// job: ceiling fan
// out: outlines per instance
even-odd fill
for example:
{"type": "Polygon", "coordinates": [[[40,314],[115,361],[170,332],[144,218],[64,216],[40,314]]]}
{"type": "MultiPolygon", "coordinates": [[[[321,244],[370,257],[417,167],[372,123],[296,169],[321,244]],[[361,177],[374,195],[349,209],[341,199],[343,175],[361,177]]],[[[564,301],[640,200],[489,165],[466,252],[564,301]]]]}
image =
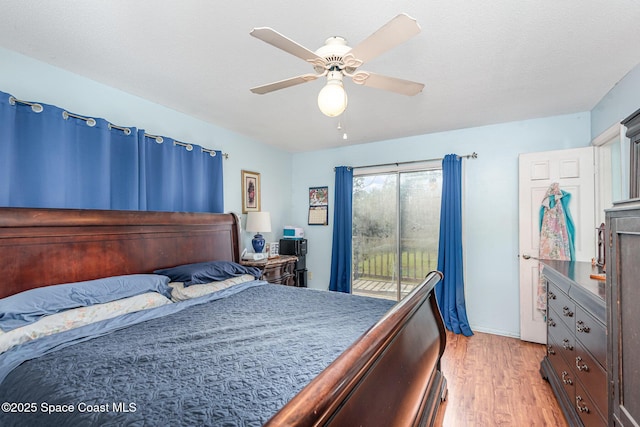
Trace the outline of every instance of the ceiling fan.
{"type": "Polygon", "coordinates": [[[312,65],[315,72],[251,88],[252,93],[263,94],[315,80],[321,77],[327,76],[327,83],[320,92],[318,98],[318,106],[325,115],[335,117],[343,113],[347,105],[347,96],[343,86],[343,77],[350,77],[354,83],[410,96],[416,95],[422,91],[424,84],[369,72],[357,70],[361,65],[420,33],[420,28],[415,19],[405,14],[399,14],[359,44],[352,48],[348,46],[345,39],[337,36],[328,38],[323,46],[314,52],[306,48],[268,27],[255,28],[249,33],[255,37],[304,60],[312,65]]]}

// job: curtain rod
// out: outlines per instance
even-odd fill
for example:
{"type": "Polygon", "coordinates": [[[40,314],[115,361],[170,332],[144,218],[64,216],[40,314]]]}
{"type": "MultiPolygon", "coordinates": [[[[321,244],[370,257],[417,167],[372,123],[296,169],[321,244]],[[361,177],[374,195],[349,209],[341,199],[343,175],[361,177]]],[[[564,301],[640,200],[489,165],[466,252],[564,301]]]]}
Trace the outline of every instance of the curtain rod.
{"type": "MultiPolygon", "coordinates": [[[[359,166],[355,166],[351,169],[359,169],[379,167],[390,166],[397,166],[401,165],[418,163],[422,163],[430,161],[434,161],[443,160],[443,158],[436,158],[432,159],[429,159],[410,161],[390,163],[371,165],[359,166]]],[[[456,157],[460,158],[475,159],[479,156],[476,152],[472,152],[473,153],[456,157]]]]}
{"type": "MultiPolygon", "coordinates": [[[[32,110],[37,113],[42,112],[44,108],[41,104],[31,102],[18,99],[10,95],[9,100],[10,106],[19,103],[31,106],[32,110]]],[[[90,117],[86,117],[63,111],[62,116],[66,120],[70,117],[76,118],[85,121],[88,126],[92,127],[97,124],[96,120],[90,117]]],[[[108,123],[109,129],[117,129],[121,131],[126,135],[131,135],[131,129],[127,127],[122,127],[108,123]]],[[[184,146],[189,151],[193,151],[193,145],[189,143],[185,143],[178,141],[174,141],[174,145],[184,146]]],[[[145,133],[143,136],[155,139],[157,143],[162,143],[164,139],[160,136],[152,135],[145,133]]],[[[201,151],[209,154],[213,157],[216,155],[215,150],[201,147],[201,151]]],[[[229,158],[229,153],[221,153],[225,159],[229,158]]]]}
{"type": "Polygon", "coordinates": [[[20,100],[14,97],[15,96],[10,96],[9,99],[9,103],[10,105],[14,105],[17,103],[21,103],[30,106],[34,112],[38,113],[42,112],[44,108],[41,104],[20,100]]]}
{"type": "MultiPolygon", "coordinates": [[[[174,140],[173,144],[179,146],[185,147],[186,151],[193,151],[193,144],[189,143],[182,142],[177,140],[174,140]]],[[[154,135],[149,134],[145,133],[144,136],[155,140],[158,144],[162,144],[164,140],[162,136],[154,135]]],[[[202,152],[208,153],[212,157],[216,157],[216,151],[213,149],[207,149],[203,147],[200,147],[202,152]]],[[[226,159],[230,158],[228,153],[222,153],[222,156],[226,159]]]]}

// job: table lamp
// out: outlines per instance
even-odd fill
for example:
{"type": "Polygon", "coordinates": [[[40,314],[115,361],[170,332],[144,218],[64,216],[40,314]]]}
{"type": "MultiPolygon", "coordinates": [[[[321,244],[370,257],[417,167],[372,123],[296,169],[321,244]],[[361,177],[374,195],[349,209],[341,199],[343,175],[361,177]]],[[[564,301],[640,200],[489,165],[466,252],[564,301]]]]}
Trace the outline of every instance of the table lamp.
{"type": "Polygon", "coordinates": [[[260,232],[271,232],[270,212],[247,212],[246,231],[252,232],[256,232],[252,241],[252,245],[254,249],[255,253],[262,253],[265,245],[265,240],[260,232]]]}

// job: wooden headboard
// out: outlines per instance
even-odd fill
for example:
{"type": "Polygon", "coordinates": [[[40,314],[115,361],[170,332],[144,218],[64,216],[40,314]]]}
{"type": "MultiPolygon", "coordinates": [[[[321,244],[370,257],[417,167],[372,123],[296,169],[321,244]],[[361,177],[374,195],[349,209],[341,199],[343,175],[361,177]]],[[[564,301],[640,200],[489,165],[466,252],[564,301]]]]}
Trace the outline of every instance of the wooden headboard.
{"type": "Polygon", "coordinates": [[[188,263],[216,260],[240,261],[240,219],[234,214],[123,211],[62,209],[0,208],[0,298],[33,288],[55,284],[74,282],[125,274],[150,273],[156,269],[188,263]]]}

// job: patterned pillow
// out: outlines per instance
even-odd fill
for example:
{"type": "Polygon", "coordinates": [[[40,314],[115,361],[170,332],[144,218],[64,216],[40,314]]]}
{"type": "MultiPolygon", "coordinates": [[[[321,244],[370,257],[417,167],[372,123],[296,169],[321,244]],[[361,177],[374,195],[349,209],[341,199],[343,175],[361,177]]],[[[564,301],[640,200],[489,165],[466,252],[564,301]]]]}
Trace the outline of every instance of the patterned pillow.
{"type": "Polygon", "coordinates": [[[182,282],[172,282],[168,284],[172,289],[172,301],[177,302],[199,297],[218,291],[231,287],[231,286],[255,280],[254,275],[246,274],[237,277],[233,277],[222,281],[216,281],[204,284],[198,284],[185,287],[182,282]]]}
{"type": "Polygon", "coordinates": [[[6,332],[11,330],[34,322],[43,317],[74,308],[109,302],[149,292],[158,292],[170,298],[169,278],[165,276],[152,274],[131,274],[133,275],[115,276],[87,281],[40,287],[22,292],[0,299],[0,328],[6,332]]]}
{"type": "Polygon", "coordinates": [[[76,328],[89,324],[112,318],[124,314],[172,303],[164,296],[155,292],[146,293],[106,303],[71,309],[44,317],[37,321],[22,327],[16,328],[0,335],[0,354],[17,345],[46,336],[76,328]]]}

